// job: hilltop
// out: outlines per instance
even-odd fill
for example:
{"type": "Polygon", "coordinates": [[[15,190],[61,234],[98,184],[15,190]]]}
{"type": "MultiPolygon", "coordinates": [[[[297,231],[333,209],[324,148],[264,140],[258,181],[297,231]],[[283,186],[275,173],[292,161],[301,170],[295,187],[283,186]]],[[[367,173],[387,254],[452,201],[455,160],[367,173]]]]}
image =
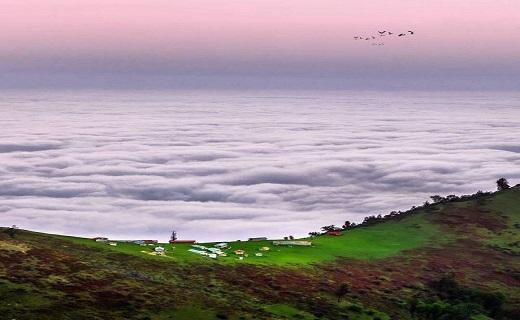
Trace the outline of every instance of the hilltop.
{"type": "MultiPolygon", "coordinates": [[[[245,241],[228,243],[227,256],[213,259],[190,252],[190,244],[157,244],[166,250],[165,255],[153,255],[154,246],[144,246],[132,243],[109,244],[88,239],[39,233],[22,230],[0,232],[0,314],[7,319],[291,319],[520,319],[520,188],[516,187],[489,194],[483,193],[422,206],[384,219],[368,219],[366,224],[345,230],[338,236],[321,235],[303,240],[312,242],[312,246],[273,246],[272,241],[245,241]],[[241,260],[232,252],[237,249],[244,250],[249,256],[241,260]],[[260,256],[255,256],[261,247],[270,247],[260,256]]],[[[200,244],[209,247],[214,243],[200,244]]]]}

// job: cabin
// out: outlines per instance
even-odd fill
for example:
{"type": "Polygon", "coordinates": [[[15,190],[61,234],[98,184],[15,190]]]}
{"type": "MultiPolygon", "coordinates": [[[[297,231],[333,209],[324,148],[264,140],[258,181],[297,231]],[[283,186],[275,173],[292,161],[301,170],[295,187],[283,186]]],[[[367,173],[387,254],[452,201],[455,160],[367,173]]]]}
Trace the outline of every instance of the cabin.
{"type": "Polygon", "coordinates": [[[157,244],[158,242],[158,240],[117,240],[118,242],[131,243],[137,244],[140,245],[150,245],[157,244]]]}
{"type": "Polygon", "coordinates": [[[338,236],[342,235],[341,231],[337,231],[333,230],[335,231],[327,231],[327,235],[332,236],[338,236]]]}
{"type": "Polygon", "coordinates": [[[267,237],[251,237],[253,238],[248,238],[248,241],[263,241],[267,240],[267,237]]]}
{"type": "Polygon", "coordinates": [[[309,241],[297,240],[280,240],[276,241],[273,241],[273,245],[280,245],[297,246],[311,246],[312,244],[313,243],[309,241]]]}
{"type": "Polygon", "coordinates": [[[172,244],[193,244],[197,241],[193,240],[170,240],[169,243],[172,244]]]}

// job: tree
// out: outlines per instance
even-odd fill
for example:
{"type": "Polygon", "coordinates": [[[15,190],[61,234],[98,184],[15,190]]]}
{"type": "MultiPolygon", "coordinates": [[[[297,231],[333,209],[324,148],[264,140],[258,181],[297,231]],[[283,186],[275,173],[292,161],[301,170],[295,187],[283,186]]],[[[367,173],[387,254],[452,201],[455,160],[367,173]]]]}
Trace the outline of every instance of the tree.
{"type": "Polygon", "coordinates": [[[333,231],[337,231],[340,229],[338,228],[334,225],[329,225],[327,226],[323,226],[321,229],[325,232],[333,231]]]}
{"type": "Polygon", "coordinates": [[[409,311],[412,319],[415,319],[415,316],[418,308],[419,302],[418,298],[417,297],[413,297],[410,301],[408,307],[409,307],[409,311]]]}
{"type": "Polygon", "coordinates": [[[319,235],[319,233],[317,232],[310,232],[307,234],[311,237],[315,237],[319,235]]]}
{"type": "Polygon", "coordinates": [[[170,236],[170,241],[172,242],[177,240],[177,235],[175,230],[172,230],[171,237],[170,236]]]}
{"type": "Polygon", "coordinates": [[[450,195],[446,196],[446,200],[449,201],[453,201],[458,200],[458,197],[457,196],[452,194],[453,195],[450,195]]]}
{"type": "Polygon", "coordinates": [[[12,238],[15,238],[18,231],[18,227],[16,225],[12,225],[11,227],[6,229],[5,232],[6,233],[12,238]]]}
{"type": "Polygon", "coordinates": [[[501,178],[496,181],[498,191],[500,191],[505,190],[510,188],[509,182],[505,178],[501,178]]]}
{"type": "Polygon", "coordinates": [[[348,229],[352,225],[350,221],[347,220],[347,222],[346,220],[342,227],[344,229],[348,229]]]}
{"type": "Polygon", "coordinates": [[[434,203],[439,203],[445,200],[445,198],[439,195],[435,195],[430,197],[434,203]]]}
{"type": "Polygon", "coordinates": [[[294,238],[291,234],[289,237],[290,240],[294,240],[294,238]]]}
{"type": "Polygon", "coordinates": [[[342,298],[350,292],[350,286],[346,283],[342,283],[337,289],[335,292],[335,296],[336,295],[338,299],[338,304],[342,298]]]}

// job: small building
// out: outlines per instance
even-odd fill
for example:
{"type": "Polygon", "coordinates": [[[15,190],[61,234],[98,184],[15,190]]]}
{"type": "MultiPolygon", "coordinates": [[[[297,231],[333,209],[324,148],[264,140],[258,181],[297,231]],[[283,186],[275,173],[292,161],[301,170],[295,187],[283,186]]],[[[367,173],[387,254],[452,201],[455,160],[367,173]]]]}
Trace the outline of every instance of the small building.
{"type": "Polygon", "coordinates": [[[309,241],[297,240],[280,240],[276,241],[273,241],[273,245],[280,245],[297,246],[311,246],[312,244],[313,243],[309,241]]]}
{"type": "Polygon", "coordinates": [[[158,246],[157,248],[156,246],[154,250],[155,252],[160,254],[165,252],[165,248],[158,246]]]}
{"type": "Polygon", "coordinates": [[[260,257],[264,255],[263,254],[258,252],[259,253],[255,253],[255,257],[256,256],[260,257]]]}
{"type": "Polygon", "coordinates": [[[209,253],[211,254],[208,254],[208,258],[209,257],[213,259],[216,259],[217,258],[217,254],[213,253],[209,253]]]}
{"type": "Polygon", "coordinates": [[[249,238],[248,241],[263,241],[267,240],[267,237],[252,237],[254,238],[249,238]]]}
{"type": "Polygon", "coordinates": [[[228,246],[228,244],[226,243],[217,243],[219,244],[215,244],[214,247],[221,249],[229,247],[228,246]]]}
{"type": "Polygon", "coordinates": [[[245,253],[245,251],[243,250],[236,250],[233,252],[237,255],[244,255],[245,253]]]}
{"type": "Polygon", "coordinates": [[[327,231],[327,235],[334,236],[338,236],[342,235],[341,231],[333,230],[329,231],[327,231]]]}
{"type": "Polygon", "coordinates": [[[170,240],[169,243],[172,244],[193,244],[197,241],[193,240],[170,240]]]}
{"type": "Polygon", "coordinates": [[[267,237],[252,237],[247,239],[249,240],[247,241],[266,241],[267,239],[267,237]]]}
{"type": "Polygon", "coordinates": [[[96,237],[94,238],[91,239],[97,242],[105,242],[109,240],[107,237],[96,237]]]}
{"type": "Polygon", "coordinates": [[[117,242],[109,242],[109,245],[112,246],[117,246],[117,242]]]}
{"type": "Polygon", "coordinates": [[[132,243],[140,245],[150,245],[157,244],[158,242],[158,240],[118,240],[119,242],[132,243]]]}

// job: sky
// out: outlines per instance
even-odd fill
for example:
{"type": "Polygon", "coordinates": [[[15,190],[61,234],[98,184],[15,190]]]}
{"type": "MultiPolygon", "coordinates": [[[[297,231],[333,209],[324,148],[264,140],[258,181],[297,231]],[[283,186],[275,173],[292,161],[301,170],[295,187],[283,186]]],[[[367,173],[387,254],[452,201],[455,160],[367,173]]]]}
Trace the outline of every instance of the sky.
{"type": "Polygon", "coordinates": [[[160,88],[297,89],[469,89],[515,90],[520,84],[520,1],[512,0],[380,0],[362,1],[340,0],[255,0],[245,1],[223,0],[23,0],[3,0],[0,17],[0,88],[160,88]],[[414,36],[385,38],[385,46],[372,46],[366,42],[353,40],[353,36],[374,34],[379,30],[390,30],[397,33],[414,30],[414,36]]]}

